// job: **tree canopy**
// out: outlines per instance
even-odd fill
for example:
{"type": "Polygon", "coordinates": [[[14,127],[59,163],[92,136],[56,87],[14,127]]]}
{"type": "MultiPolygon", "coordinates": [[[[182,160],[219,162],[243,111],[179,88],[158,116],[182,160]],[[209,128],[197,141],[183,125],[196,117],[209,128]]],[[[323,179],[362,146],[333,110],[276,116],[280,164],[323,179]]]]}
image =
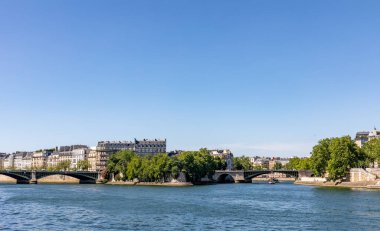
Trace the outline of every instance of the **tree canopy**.
{"type": "Polygon", "coordinates": [[[310,160],[310,166],[316,176],[324,176],[327,172],[330,180],[336,180],[341,179],[346,176],[350,168],[357,167],[363,167],[368,166],[368,157],[364,151],[359,148],[351,138],[350,136],[342,136],[344,137],[325,138],[327,139],[320,140],[318,144],[314,146],[310,160]]]}
{"type": "Polygon", "coordinates": [[[79,160],[77,163],[77,169],[80,170],[84,171],[89,169],[91,166],[90,162],[87,160],[79,160]]]}
{"type": "Polygon", "coordinates": [[[366,156],[368,156],[369,161],[373,163],[376,161],[379,163],[380,163],[380,139],[373,139],[369,141],[363,146],[363,150],[366,156]]]}
{"type": "Polygon", "coordinates": [[[249,157],[243,156],[239,156],[241,157],[234,157],[233,160],[233,164],[235,169],[238,170],[249,170],[253,169],[253,166],[251,162],[249,157]]]}
{"type": "Polygon", "coordinates": [[[193,182],[199,182],[203,176],[210,176],[214,173],[216,169],[220,169],[224,167],[225,163],[224,159],[217,157],[210,156],[208,149],[201,149],[198,151],[189,151],[183,152],[177,156],[171,157],[164,153],[155,155],[141,156],[136,155],[133,151],[121,151],[111,156],[107,164],[107,172],[116,174],[122,176],[122,180],[132,180],[137,178],[141,181],[151,182],[166,181],[172,178],[177,178],[181,172],[185,175],[187,179],[193,182]]]}
{"type": "Polygon", "coordinates": [[[310,159],[311,158],[304,158],[294,157],[289,160],[289,164],[288,162],[285,166],[286,169],[293,170],[306,170],[310,169],[310,164],[311,166],[310,159]]]}

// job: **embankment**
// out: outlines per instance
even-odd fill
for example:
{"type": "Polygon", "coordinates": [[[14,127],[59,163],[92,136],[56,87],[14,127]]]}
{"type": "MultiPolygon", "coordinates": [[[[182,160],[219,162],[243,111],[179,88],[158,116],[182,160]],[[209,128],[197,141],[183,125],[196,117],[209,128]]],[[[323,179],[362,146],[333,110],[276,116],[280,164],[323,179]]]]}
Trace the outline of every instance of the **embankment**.
{"type": "Polygon", "coordinates": [[[193,186],[193,184],[189,182],[141,182],[123,181],[115,181],[111,182],[108,182],[105,184],[110,185],[121,185],[140,186],[163,186],[176,187],[189,186],[193,186]]]}
{"type": "Polygon", "coordinates": [[[359,188],[376,189],[380,189],[380,185],[376,185],[377,182],[376,181],[356,182],[340,182],[342,183],[337,182],[325,181],[327,182],[307,181],[295,181],[294,184],[301,185],[315,186],[322,187],[327,187],[346,188],[359,188]]]}
{"type": "Polygon", "coordinates": [[[17,180],[13,178],[3,175],[0,175],[0,183],[4,183],[9,184],[7,183],[12,184],[16,184],[17,182],[17,180]]]}

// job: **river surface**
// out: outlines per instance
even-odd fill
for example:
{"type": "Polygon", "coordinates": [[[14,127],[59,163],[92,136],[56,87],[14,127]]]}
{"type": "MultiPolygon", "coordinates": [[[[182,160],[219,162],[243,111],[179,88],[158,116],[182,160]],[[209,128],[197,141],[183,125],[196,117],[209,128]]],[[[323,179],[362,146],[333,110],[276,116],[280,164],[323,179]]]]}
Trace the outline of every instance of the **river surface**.
{"type": "Polygon", "coordinates": [[[89,185],[0,185],[0,230],[380,230],[380,191],[323,188],[307,186],[294,185],[290,183],[281,183],[276,185],[262,184],[225,184],[204,186],[182,187],[89,185]]]}

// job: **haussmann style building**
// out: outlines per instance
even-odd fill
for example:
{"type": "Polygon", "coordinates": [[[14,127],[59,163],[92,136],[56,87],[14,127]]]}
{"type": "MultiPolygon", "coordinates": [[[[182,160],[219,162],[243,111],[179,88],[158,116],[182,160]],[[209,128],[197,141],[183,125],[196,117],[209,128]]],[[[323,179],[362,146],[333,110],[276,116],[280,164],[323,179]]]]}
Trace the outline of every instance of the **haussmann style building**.
{"type": "Polygon", "coordinates": [[[99,141],[96,147],[96,166],[95,170],[98,171],[105,169],[109,156],[119,151],[124,150],[129,150],[133,151],[138,155],[153,155],[161,153],[166,153],[166,139],[162,140],[158,139],[151,140],[147,139],[140,140],[134,139],[134,141],[99,141]]]}
{"type": "Polygon", "coordinates": [[[373,139],[379,138],[380,136],[380,131],[377,131],[376,127],[371,131],[361,131],[356,133],[355,139],[355,143],[360,147],[362,147],[364,144],[373,139]]]}

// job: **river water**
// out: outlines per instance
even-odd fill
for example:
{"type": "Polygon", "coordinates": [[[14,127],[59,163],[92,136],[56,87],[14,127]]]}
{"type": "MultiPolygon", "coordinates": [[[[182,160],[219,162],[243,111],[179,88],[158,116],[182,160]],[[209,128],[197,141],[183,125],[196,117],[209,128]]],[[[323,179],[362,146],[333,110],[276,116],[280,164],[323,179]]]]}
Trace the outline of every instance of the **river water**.
{"type": "Polygon", "coordinates": [[[380,191],[322,188],[281,183],[276,185],[262,184],[225,184],[204,186],[182,187],[87,185],[0,185],[0,230],[380,230],[380,191]]]}

